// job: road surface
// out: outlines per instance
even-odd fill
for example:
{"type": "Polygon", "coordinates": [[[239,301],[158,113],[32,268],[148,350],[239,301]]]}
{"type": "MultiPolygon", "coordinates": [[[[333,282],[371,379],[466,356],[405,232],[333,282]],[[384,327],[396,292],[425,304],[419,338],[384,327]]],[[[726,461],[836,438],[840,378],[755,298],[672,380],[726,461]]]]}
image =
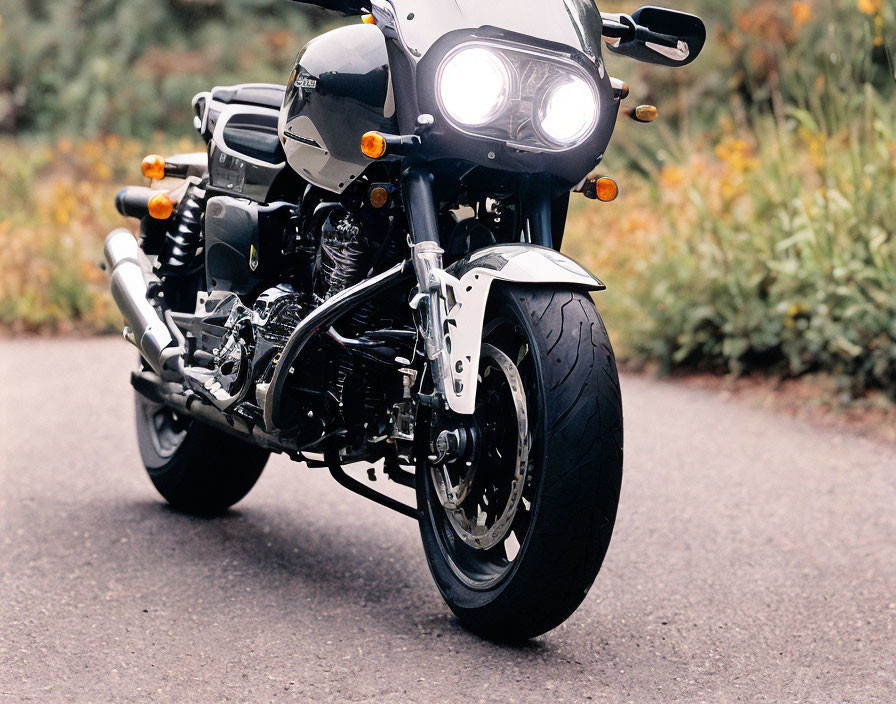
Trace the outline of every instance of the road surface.
{"type": "Polygon", "coordinates": [[[521,648],[493,645],[461,630],[440,598],[427,571],[415,523],[339,488],[325,473],[274,457],[253,492],[224,518],[199,521],[163,506],[138,463],[127,377],[135,352],[120,339],[0,341],[0,701],[75,702],[691,702],[896,702],[896,450],[848,435],[820,429],[700,390],[634,377],[622,378],[626,418],[626,471],[616,532],[603,568],[587,600],[565,625],[521,648]]]}

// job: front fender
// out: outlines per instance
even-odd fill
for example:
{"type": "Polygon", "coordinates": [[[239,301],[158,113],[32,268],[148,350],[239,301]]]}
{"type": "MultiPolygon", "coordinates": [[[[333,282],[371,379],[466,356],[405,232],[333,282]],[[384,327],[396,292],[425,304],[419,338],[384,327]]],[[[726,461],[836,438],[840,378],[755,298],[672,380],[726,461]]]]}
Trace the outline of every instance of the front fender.
{"type": "Polygon", "coordinates": [[[478,368],[485,312],[491,287],[494,280],[526,284],[555,284],[595,291],[605,290],[606,286],[575,261],[552,249],[530,244],[503,244],[480,249],[449,267],[444,282],[444,293],[448,308],[446,321],[448,326],[446,341],[450,362],[451,384],[445,384],[446,400],[450,409],[458,414],[473,414],[478,377],[478,368]]]}

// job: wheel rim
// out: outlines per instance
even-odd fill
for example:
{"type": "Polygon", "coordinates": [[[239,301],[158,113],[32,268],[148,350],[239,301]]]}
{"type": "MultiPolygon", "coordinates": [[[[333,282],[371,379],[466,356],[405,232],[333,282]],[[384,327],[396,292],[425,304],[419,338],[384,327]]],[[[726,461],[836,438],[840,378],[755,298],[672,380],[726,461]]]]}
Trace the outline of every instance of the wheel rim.
{"type": "Polygon", "coordinates": [[[534,392],[534,369],[525,336],[508,321],[498,321],[490,327],[489,342],[483,343],[473,425],[477,448],[470,460],[472,468],[456,468],[446,473],[443,467],[428,466],[429,512],[439,546],[456,578],[474,590],[492,589],[510,573],[528,532],[534,508],[535,468],[529,409],[537,397],[534,392]]]}
{"type": "Polygon", "coordinates": [[[154,403],[145,399],[141,399],[140,406],[148,433],[156,453],[163,459],[168,459],[176,452],[185,438],[190,425],[190,421],[178,415],[175,411],[164,405],[154,403]]]}

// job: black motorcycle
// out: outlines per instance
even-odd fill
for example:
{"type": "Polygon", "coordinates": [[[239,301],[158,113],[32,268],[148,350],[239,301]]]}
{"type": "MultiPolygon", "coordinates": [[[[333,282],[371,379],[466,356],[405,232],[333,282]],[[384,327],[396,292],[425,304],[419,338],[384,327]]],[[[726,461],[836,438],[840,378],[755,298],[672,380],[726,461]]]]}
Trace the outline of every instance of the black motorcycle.
{"type": "MultiPolygon", "coordinates": [[[[606,201],[616,197],[615,181],[589,177],[604,155],[628,86],[607,74],[600,48],[654,63],[680,67],[696,59],[706,38],[702,21],[690,15],[647,6],[630,16],[601,14],[592,0],[345,0],[313,3],[362,19],[314,39],[301,51],[286,86],[255,84],[217,87],[194,97],[195,126],[208,144],[207,153],[147,157],[142,167],[152,186],[124,188],[116,197],[119,212],[140,219],[139,243],[128,230],[114,230],[104,243],[113,295],[127,322],[123,335],[141,350],[141,366],[133,374],[140,453],[154,486],[174,507],[200,514],[219,513],[247,495],[273,451],[314,467],[324,467],[346,488],[418,520],[428,562],[440,593],[465,626],[491,638],[516,639],[534,637],[562,623],[585,598],[608,548],[618,503],[622,470],[622,409],[614,355],[591,295],[605,285],[560,251],[570,192],[606,201]],[[372,488],[377,474],[414,491],[416,500],[404,503],[372,488]],[[343,468],[362,463],[363,481],[343,468]]],[[[626,112],[639,121],[652,120],[656,109],[644,106],[626,112]]]]}

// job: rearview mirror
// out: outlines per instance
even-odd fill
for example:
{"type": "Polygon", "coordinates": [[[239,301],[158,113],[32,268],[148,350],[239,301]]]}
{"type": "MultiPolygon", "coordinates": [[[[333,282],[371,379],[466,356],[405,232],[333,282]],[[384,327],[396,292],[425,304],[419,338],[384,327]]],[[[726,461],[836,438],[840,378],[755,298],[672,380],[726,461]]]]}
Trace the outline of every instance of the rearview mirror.
{"type": "Polygon", "coordinates": [[[649,63],[677,67],[684,66],[695,60],[703,48],[706,38],[706,30],[703,21],[694,15],[658,7],[648,6],[641,8],[630,16],[636,25],[633,39],[608,44],[609,49],[615,53],[649,63]]]}
{"type": "Polygon", "coordinates": [[[318,7],[342,13],[346,15],[359,15],[369,11],[369,0],[293,0],[296,2],[314,5],[318,7]]]}

